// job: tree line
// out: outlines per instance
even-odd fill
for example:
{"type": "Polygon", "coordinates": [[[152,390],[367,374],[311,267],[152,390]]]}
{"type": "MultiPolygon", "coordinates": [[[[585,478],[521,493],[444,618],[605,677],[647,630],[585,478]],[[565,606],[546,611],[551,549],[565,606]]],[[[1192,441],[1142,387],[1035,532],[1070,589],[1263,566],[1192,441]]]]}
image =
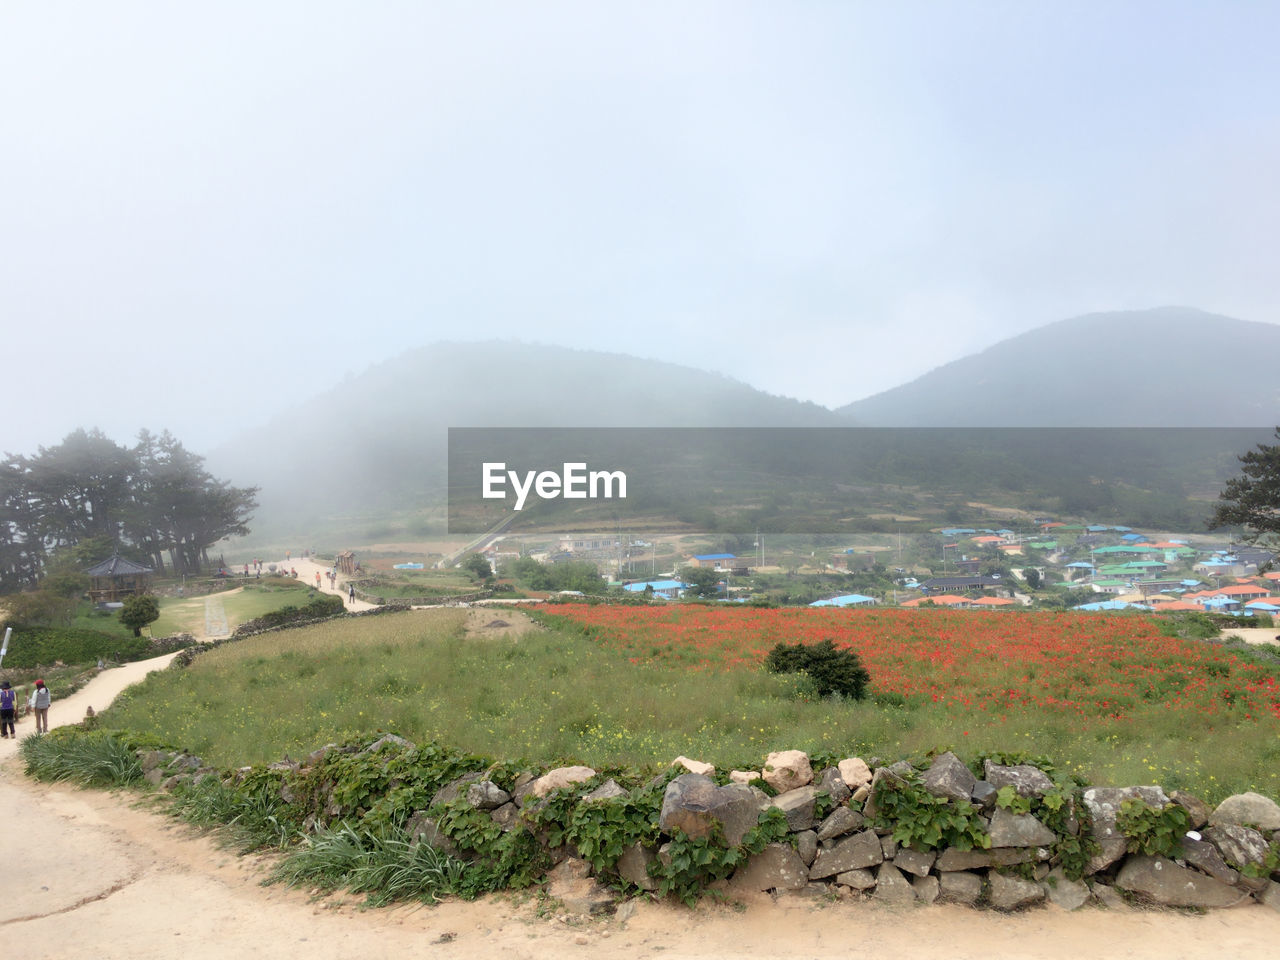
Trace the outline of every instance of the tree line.
{"type": "Polygon", "coordinates": [[[209,559],[207,550],[221,538],[248,534],[247,522],[256,506],[257,487],[238,488],[212,476],[204,467],[204,458],[189,451],[167,431],[157,436],[144,429],[133,446],[121,446],[97,430],[78,429],[54,447],[41,447],[34,456],[8,454],[0,467],[0,593],[11,593],[37,585],[61,557],[75,556],[78,560],[103,559],[113,550],[162,574],[196,574],[209,559]]]}

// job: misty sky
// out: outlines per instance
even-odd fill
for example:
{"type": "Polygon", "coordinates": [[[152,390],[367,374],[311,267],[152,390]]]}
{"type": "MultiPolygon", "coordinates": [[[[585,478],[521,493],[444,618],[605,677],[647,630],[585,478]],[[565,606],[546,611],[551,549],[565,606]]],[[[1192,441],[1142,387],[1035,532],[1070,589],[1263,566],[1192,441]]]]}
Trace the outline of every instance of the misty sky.
{"type": "Polygon", "coordinates": [[[1280,4],[1272,2],[697,2],[328,2],[110,3],[7,0],[0,8],[0,289],[6,405],[0,450],[29,453],[83,424],[128,441],[140,427],[167,428],[200,451],[402,350],[442,339],[510,338],[631,353],[723,372],[767,390],[835,406],[890,387],[1009,335],[1083,312],[1182,304],[1255,321],[1276,322],[1280,58],[1280,4]]]}

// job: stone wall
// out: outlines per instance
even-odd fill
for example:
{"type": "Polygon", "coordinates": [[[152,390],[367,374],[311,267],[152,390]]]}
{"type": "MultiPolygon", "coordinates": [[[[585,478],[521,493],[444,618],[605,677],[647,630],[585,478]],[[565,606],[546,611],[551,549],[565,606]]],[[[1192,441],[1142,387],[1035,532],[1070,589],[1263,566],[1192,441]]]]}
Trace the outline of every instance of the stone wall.
{"type": "MultiPolygon", "coordinates": [[[[633,844],[598,871],[569,844],[546,850],[555,866],[546,876],[547,891],[570,909],[594,914],[616,908],[619,890],[655,891],[654,863],[670,858],[674,841],[705,839],[725,849],[738,848],[763,818],[782,834],[712,885],[723,894],[770,891],[773,895],[880,901],[894,904],[950,902],[1009,911],[1049,902],[1070,911],[1092,903],[1109,907],[1127,901],[1172,907],[1219,908],[1255,901],[1280,911],[1280,805],[1254,792],[1232,796],[1212,808],[1194,796],[1151,786],[1066,788],[1033,764],[985,761],[980,778],[952,753],[941,754],[922,769],[903,761],[887,764],[851,757],[816,771],[801,750],[769,754],[760,770],[720,772],[682,756],[672,763],[676,770],[640,789],[663,788],[661,808],[652,844],[633,844]],[[1117,824],[1123,803],[1132,798],[1151,811],[1183,810],[1190,829],[1174,840],[1173,857],[1137,853],[1117,824]],[[901,839],[929,835],[928,823],[954,822],[965,826],[954,844],[901,839]]],[[[441,830],[434,811],[462,799],[506,831],[524,829],[545,836],[529,817],[552,797],[573,797],[570,806],[619,802],[629,791],[585,766],[573,766],[491,780],[489,771],[477,770],[443,785],[409,821],[415,835],[453,855],[459,852],[441,830]]],[[[149,780],[166,787],[212,772],[187,755],[151,753],[145,757],[149,780]]],[[[332,751],[413,751],[414,745],[389,734],[367,746],[325,747],[301,762],[285,761],[272,767],[303,777],[332,751]]],[[[281,794],[292,803],[287,780],[281,794]]]]}

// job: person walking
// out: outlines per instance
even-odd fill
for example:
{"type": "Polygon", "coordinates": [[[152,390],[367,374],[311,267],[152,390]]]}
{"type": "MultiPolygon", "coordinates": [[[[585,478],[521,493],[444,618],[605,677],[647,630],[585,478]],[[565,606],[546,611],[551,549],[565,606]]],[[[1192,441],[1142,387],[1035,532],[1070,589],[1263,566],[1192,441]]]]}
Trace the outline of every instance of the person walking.
{"type": "Polygon", "coordinates": [[[16,702],[17,702],[16,691],[11,688],[10,681],[0,682],[0,734],[3,738],[16,737],[15,726],[16,702]]]}
{"type": "Polygon", "coordinates": [[[349,603],[354,604],[356,597],[356,590],[353,583],[349,585],[349,593],[348,595],[349,603]]]}
{"type": "Polygon", "coordinates": [[[48,733],[48,712],[51,702],[51,696],[50,692],[42,679],[37,679],[30,700],[30,707],[35,711],[36,733],[48,733]]]}

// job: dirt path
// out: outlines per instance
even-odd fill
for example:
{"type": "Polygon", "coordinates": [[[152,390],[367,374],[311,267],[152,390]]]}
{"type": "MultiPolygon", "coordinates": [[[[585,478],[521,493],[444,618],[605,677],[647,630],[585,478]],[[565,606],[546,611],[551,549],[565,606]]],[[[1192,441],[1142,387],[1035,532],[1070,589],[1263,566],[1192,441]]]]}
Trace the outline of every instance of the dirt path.
{"type": "MultiPolygon", "coordinates": [[[[1175,960],[1227,956],[1241,960],[1273,957],[1280,934],[1280,914],[1258,904],[1199,916],[1167,912],[1085,910],[1071,915],[1052,907],[1009,916],[950,906],[897,910],[862,903],[760,898],[745,905],[710,905],[694,911],[665,904],[639,903],[626,919],[581,920],[561,915],[529,895],[371,911],[337,899],[313,902],[304,891],[260,886],[268,864],[260,858],[239,858],[136,803],[136,795],[37,783],[23,778],[13,741],[0,741],[0,802],[10,879],[0,900],[0,940],[25,960],[144,960],[179,957],[200,960],[257,955],[305,960],[428,957],[480,960],[578,956],[621,960],[741,957],[805,958],[849,955],[905,960],[937,954],[955,960],[1015,957],[1030,960],[1077,960],[1082,956],[1175,960]]],[[[51,725],[77,722],[89,705],[102,710],[124,686],[169,663],[169,655],[104,672],[76,695],[52,705],[51,725]]]]}
{"type": "Polygon", "coordinates": [[[1222,637],[1238,636],[1247,643],[1254,645],[1265,645],[1280,646],[1280,626],[1269,628],[1223,628],[1222,637]]]}

